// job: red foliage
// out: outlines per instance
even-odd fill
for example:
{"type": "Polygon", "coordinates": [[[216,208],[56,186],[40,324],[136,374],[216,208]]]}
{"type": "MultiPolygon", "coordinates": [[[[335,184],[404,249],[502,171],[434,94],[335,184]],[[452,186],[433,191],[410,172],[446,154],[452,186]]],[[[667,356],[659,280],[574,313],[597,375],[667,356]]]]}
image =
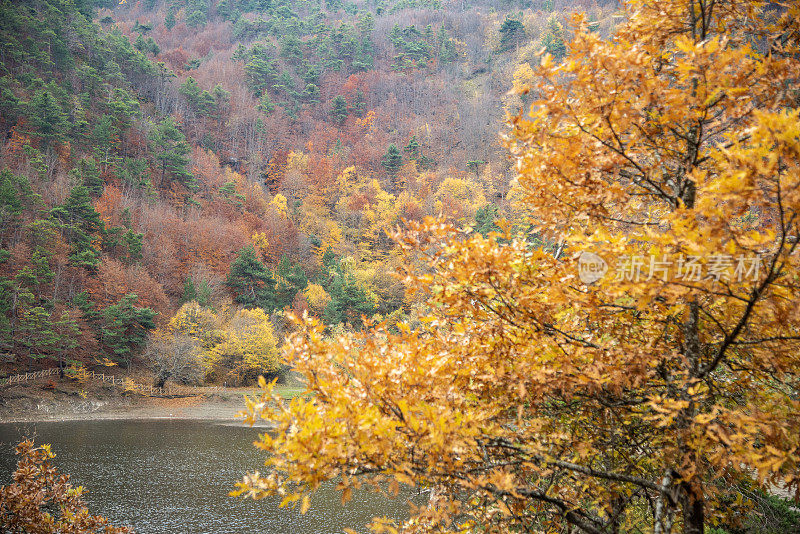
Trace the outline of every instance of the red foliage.
{"type": "Polygon", "coordinates": [[[183,71],[191,56],[181,47],[161,54],[160,56],[168,65],[172,69],[176,71],[183,71]]]}

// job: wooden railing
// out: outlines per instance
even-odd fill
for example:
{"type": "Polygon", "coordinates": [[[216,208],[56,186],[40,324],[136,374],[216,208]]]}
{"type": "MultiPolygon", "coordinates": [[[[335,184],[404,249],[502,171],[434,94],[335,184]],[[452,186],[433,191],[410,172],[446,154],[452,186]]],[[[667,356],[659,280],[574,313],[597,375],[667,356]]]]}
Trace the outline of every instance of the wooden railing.
{"type": "MultiPolygon", "coordinates": [[[[126,391],[134,392],[149,396],[194,395],[223,391],[223,388],[217,386],[205,387],[197,387],[173,385],[168,385],[164,387],[145,386],[137,383],[130,379],[93,371],[81,370],[78,375],[66,371],[64,372],[79,380],[90,379],[100,380],[102,382],[121,387],[126,391]]],[[[59,374],[60,368],[51,368],[43,370],[13,375],[5,379],[0,379],[0,386],[22,383],[59,374]]]]}

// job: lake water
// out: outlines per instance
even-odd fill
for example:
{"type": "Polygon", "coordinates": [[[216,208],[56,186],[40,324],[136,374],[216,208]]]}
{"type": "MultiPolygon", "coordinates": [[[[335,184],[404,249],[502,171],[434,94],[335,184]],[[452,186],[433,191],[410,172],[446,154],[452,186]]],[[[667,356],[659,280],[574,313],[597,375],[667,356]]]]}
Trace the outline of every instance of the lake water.
{"type": "Polygon", "coordinates": [[[264,453],[251,446],[260,430],[240,425],[229,425],[192,421],[104,421],[0,424],[0,484],[7,484],[16,464],[13,447],[24,436],[35,436],[36,444],[51,443],[57,456],[53,461],[61,472],[70,474],[73,485],[84,485],[90,492],[84,496],[91,512],[108,517],[115,525],[133,526],[138,534],[181,533],[228,533],[313,534],[338,533],[348,526],[362,533],[373,516],[406,517],[408,506],[404,499],[390,499],[368,491],[357,492],[346,506],[341,506],[339,494],[330,486],[321,489],[313,496],[310,510],[302,516],[297,509],[279,509],[277,497],[256,501],[230,498],[227,494],[246,471],[263,468],[264,453]]]}

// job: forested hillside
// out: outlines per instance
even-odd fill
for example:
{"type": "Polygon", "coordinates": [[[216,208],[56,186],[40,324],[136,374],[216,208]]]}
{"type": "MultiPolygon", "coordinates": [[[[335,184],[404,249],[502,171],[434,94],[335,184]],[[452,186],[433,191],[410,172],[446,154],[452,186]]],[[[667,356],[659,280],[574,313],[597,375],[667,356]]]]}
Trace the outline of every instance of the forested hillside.
{"type": "Polygon", "coordinates": [[[400,223],[435,215],[486,234],[498,215],[515,215],[508,184],[513,172],[497,137],[508,112],[516,113],[523,101],[509,92],[518,65],[537,61],[541,50],[562,57],[571,8],[587,9],[594,32],[608,33],[615,5],[551,0],[495,3],[420,1],[381,2],[221,0],[147,0],[139,2],[40,0],[17,2],[0,1],[0,170],[0,346],[4,372],[69,363],[128,362],[145,357],[161,374],[190,380],[246,380],[278,368],[277,350],[287,327],[283,310],[306,311],[321,318],[330,329],[359,329],[364,317],[394,321],[413,313],[415,305],[396,276],[400,257],[387,232],[400,223]],[[190,363],[166,356],[191,353],[190,363]]]}

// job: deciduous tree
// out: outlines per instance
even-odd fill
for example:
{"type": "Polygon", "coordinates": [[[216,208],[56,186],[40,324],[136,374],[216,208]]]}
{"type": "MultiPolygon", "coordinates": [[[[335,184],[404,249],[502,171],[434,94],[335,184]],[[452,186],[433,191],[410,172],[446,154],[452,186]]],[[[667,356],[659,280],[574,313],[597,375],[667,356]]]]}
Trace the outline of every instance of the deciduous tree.
{"type": "Polygon", "coordinates": [[[123,534],[131,532],[128,527],[113,527],[106,518],[98,515],[91,515],[82,497],[85,491],[83,487],[74,487],[69,482],[69,475],[60,474],[51,462],[55,455],[48,444],[36,448],[31,440],[24,440],[16,446],[15,452],[19,457],[16,470],[13,474],[13,482],[5,486],[0,486],[0,522],[6,532],[32,532],[46,534],[64,533],[85,534],[103,533],[108,534],[123,534]]]}
{"type": "Polygon", "coordinates": [[[430,257],[429,271],[409,276],[409,285],[425,291],[432,310],[416,329],[401,324],[397,335],[385,327],[328,341],[312,320],[293,338],[288,360],[305,376],[312,395],[285,405],[263,401],[247,403],[251,421],[260,415],[278,424],[274,433],[261,435],[259,445],[268,451],[268,475],[247,475],[239,490],[256,498],[278,493],[307,507],[309,492],[327,480],[337,480],[345,501],[361,483],[389,480],[389,490],[397,492],[400,483],[433,488],[435,498],[403,527],[410,532],[638,532],[703,534],[712,524],[733,524],[751,512],[741,487],[784,491],[800,499],[800,403],[797,396],[800,367],[800,301],[798,245],[800,202],[800,112],[794,88],[800,74],[800,5],[752,1],[629,0],[625,18],[610,41],[589,32],[580,16],[564,62],[557,65],[548,53],[519,90],[534,93],[531,108],[514,119],[508,145],[516,161],[521,198],[536,229],[561,233],[568,247],[554,254],[506,231],[505,239],[462,234],[432,220],[400,237],[405,247],[430,257]]]}

